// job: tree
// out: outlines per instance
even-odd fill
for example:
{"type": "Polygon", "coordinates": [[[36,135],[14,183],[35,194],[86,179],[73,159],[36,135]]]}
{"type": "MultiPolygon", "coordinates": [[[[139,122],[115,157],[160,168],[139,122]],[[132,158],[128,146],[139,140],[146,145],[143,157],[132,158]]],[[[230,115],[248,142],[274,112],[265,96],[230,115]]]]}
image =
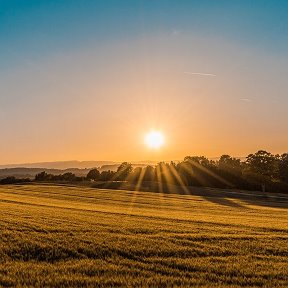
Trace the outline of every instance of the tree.
{"type": "Polygon", "coordinates": [[[155,170],[155,180],[158,182],[163,182],[161,183],[167,182],[167,173],[169,173],[169,167],[167,163],[163,162],[160,162],[156,165],[155,170]]]}
{"type": "Polygon", "coordinates": [[[99,180],[100,176],[100,173],[98,169],[97,168],[93,168],[95,169],[90,170],[87,175],[86,178],[89,180],[95,180],[93,181],[99,180]]]}
{"type": "Polygon", "coordinates": [[[278,171],[280,180],[284,181],[284,182],[288,183],[288,153],[283,153],[279,158],[278,171]]]}
{"type": "Polygon", "coordinates": [[[143,181],[154,181],[155,179],[155,171],[154,167],[153,167],[149,165],[145,168],[144,169],[144,174],[143,181]]]}
{"type": "Polygon", "coordinates": [[[102,171],[100,175],[99,180],[103,181],[107,181],[112,180],[115,174],[116,173],[110,170],[104,170],[106,171],[102,171]]]}
{"type": "Polygon", "coordinates": [[[49,174],[48,174],[44,171],[42,172],[41,172],[35,175],[35,181],[43,181],[48,180],[49,174]]]}
{"type": "Polygon", "coordinates": [[[143,172],[142,169],[143,171],[142,167],[136,167],[130,174],[129,179],[128,177],[128,181],[135,184],[139,182],[142,176],[143,172]]]}
{"type": "Polygon", "coordinates": [[[247,156],[246,163],[251,171],[256,173],[261,174],[271,179],[275,174],[276,168],[277,160],[275,156],[269,152],[262,150],[260,150],[254,154],[250,154],[247,156]]]}
{"type": "Polygon", "coordinates": [[[124,163],[121,163],[117,170],[116,174],[116,178],[117,180],[121,180],[122,181],[127,180],[127,179],[129,175],[133,170],[132,164],[127,162],[122,162],[124,163]]]}
{"type": "Polygon", "coordinates": [[[13,176],[9,176],[5,178],[0,180],[0,184],[14,184],[19,183],[30,182],[32,181],[28,178],[23,178],[19,179],[13,176]]]}
{"type": "Polygon", "coordinates": [[[182,170],[183,172],[183,168],[187,171],[186,176],[186,180],[187,178],[190,185],[201,186],[220,187],[224,186],[220,183],[225,181],[220,180],[219,176],[217,176],[217,167],[215,161],[210,160],[203,156],[186,156],[184,159],[184,164],[180,166],[182,166],[182,170]]]}
{"type": "Polygon", "coordinates": [[[269,152],[262,150],[260,150],[254,154],[250,154],[247,156],[246,163],[250,171],[256,174],[258,174],[258,178],[260,177],[261,179],[263,192],[265,192],[265,187],[267,183],[267,182],[271,181],[272,177],[275,175],[277,166],[277,159],[274,155],[269,152]]]}
{"type": "Polygon", "coordinates": [[[206,167],[210,166],[212,164],[210,160],[203,156],[186,156],[184,159],[184,161],[188,162],[193,165],[194,164],[199,164],[206,167]]]}
{"type": "Polygon", "coordinates": [[[64,173],[63,175],[60,175],[61,180],[66,181],[70,181],[68,182],[72,181],[76,181],[77,179],[77,177],[75,176],[76,175],[70,172],[66,172],[68,173],[64,173]]]}
{"type": "Polygon", "coordinates": [[[219,169],[223,170],[230,173],[236,174],[240,174],[241,172],[241,163],[240,159],[235,158],[228,155],[222,155],[219,160],[218,163],[219,169]]]}

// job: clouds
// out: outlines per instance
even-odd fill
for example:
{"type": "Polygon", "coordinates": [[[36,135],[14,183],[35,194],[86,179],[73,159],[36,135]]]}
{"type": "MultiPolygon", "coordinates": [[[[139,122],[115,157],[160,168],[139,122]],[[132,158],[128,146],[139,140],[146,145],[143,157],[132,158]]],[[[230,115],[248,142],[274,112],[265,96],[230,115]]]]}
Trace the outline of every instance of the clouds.
{"type": "Polygon", "coordinates": [[[184,74],[199,76],[203,76],[214,77],[218,76],[216,74],[208,73],[194,72],[184,72],[184,74]]]}
{"type": "Polygon", "coordinates": [[[252,100],[248,98],[241,98],[238,100],[245,102],[252,102],[252,100]]]}

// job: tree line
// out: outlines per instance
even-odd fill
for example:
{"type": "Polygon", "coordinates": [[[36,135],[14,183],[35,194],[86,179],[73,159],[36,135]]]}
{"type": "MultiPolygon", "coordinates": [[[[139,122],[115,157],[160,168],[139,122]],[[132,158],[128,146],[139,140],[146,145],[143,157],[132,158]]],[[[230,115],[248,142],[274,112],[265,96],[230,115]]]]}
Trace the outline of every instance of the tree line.
{"type": "MultiPolygon", "coordinates": [[[[175,185],[184,187],[189,186],[199,186],[219,188],[232,188],[250,190],[258,190],[276,192],[288,192],[288,153],[274,155],[264,150],[260,150],[253,154],[249,154],[244,161],[229,155],[223,155],[217,160],[212,160],[202,156],[186,156],[183,161],[177,163],[173,162],[168,163],[161,162],[154,166],[139,167],[133,168],[132,164],[124,161],[115,172],[110,170],[100,172],[97,168],[91,169],[88,173],[86,177],[80,177],[70,172],[59,175],[48,174],[44,171],[36,175],[34,181],[39,182],[43,181],[54,182],[80,182],[87,181],[95,183],[95,187],[119,188],[123,183],[127,183],[136,188],[140,189],[144,187],[160,187],[164,190],[167,185],[175,185]]],[[[13,176],[0,180],[0,184],[5,184],[23,182],[23,179],[15,179],[13,176]]]]}
{"type": "Polygon", "coordinates": [[[154,166],[139,167],[133,168],[132,164],[127,162],[123,162],[116,171],[100,171],[96,168],[90,170],[86,177],[78,177],[71,173],[66,173],[62,175],[53,175],[43,172],[35,176],[35,181],[55,181],[59,180],[70,181],[80,181],[84,180],[106,182],[104,181],[115,182],[127,182],[138,186],[139,190],[143,183],[154,183],[171,184],[181,186],[202,186],[220,188],[233,188],[249,190],[257,190],[277,192],[288,192],[288,153],[274,155],[264,150],[260,150],[253,154],[249,154],[244,161],[229,155],[223,155],[217,160],[210,160],[203,156],[188,156],[178,163],[172,162],[169,163],[161,162],[154,166]]]}

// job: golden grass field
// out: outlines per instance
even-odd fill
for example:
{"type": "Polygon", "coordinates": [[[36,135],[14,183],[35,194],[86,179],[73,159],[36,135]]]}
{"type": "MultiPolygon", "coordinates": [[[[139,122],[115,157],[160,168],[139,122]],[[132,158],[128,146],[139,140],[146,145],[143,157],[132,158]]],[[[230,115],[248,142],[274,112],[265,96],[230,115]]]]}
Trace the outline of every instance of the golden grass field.
{"type": "Polygon", "coordinates": [[[8,185],[0,187],[0,286],[37,287],[175,287],[179,286],[222,287],[288,287],[288,215],[287,202],[270,204],[260,198],[246,199],[195,196],[191,195],[184,195],[116,190],[101,190],[82,187],[53,185],[8,185]]]}

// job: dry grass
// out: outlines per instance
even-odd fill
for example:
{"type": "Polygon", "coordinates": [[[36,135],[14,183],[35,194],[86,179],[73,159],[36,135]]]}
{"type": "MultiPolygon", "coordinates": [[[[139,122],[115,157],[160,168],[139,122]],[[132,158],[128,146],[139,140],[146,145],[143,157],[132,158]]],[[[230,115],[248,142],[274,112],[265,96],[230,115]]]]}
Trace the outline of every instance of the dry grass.
{"type": "Polygon", "coordinates": [[[171,287],[180,286],[223,287],[288,287],[288,243],[288,213],[286,204],[269,205],[256,199],[250,200],[166,194],[157,193],[91,189],[87,188],[49,185],[0,186],[0,260],[0,286],[73,287],[109,287],[113,286],[132,287],[171,287]]]}

